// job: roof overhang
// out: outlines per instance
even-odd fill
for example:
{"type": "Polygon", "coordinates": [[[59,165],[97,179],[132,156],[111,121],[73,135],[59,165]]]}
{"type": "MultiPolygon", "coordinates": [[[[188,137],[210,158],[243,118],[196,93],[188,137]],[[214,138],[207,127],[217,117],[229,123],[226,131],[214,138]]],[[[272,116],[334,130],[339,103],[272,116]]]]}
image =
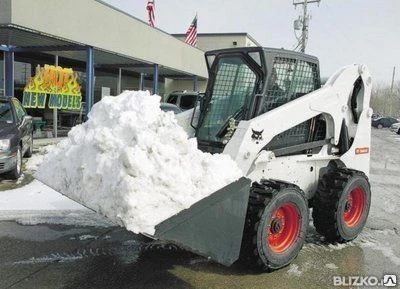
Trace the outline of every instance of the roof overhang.
{"type": "Polygon", "coordinates": [[[86,47],[94,47],[94,65],[99,68],[120,68],[139,73],[153,74],[154,65],[158,64],[160,77],[175,76],[179,78],[188,78],[196,76],[200,79],[207,79],[207,74],[203,52],[180,41],[165,32],[150,27],[144,23],[101,2],[88,0],[51,1],[41,0],[4,0],[2,5],[7,6],[0,14],[0,50],[10,49],[16,53],[23,52],[40,52],[55,55],[77,61],[86,62],[86,47]],[[81,23],[78,29],[70,26],[75,22],[81,23]],[[105,30],[101,33],[92,31],[94,26],[97,30],[105,30]],[[104,19],[108,19],[106,28],[104,28],[104,19]],[[56,22],[59,19],[68,19],[65,21],[56,22]],[[2,23],[10,19],[12,23],[2,23]],[[77,6],[80,13],[75,13],[77,6]],[[85,11],[85,18],[81,15],[85,11]],[[35,15],[42,15],[39,17],[32,17],[35,15]],[[25,10],[29,7],[29,13],[25,10]],[[88,11],[92,11],[89,16],[88,11]],[[71,11],[73,6],[75,10],[71,11]]]}

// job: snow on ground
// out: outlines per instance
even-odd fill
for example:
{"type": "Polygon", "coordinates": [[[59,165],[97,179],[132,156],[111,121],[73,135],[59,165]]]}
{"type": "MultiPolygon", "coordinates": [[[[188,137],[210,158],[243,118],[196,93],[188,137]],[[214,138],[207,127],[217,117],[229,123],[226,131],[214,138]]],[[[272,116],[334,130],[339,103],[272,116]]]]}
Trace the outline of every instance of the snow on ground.
{"type": "Polygon", "coordinates": [[[340,267],[337,266],[333,263],[329,263],[325,264],[325,267],[332,270],[336,270],[340,267]]]}
{"type": "MultiPolygon", "coordinates": [[[[115,224],[103,218],[96,213],[69,199],[37,180],[35,180],[27,185],[17,189],[9,190],[0,192],[0,220],[13,220],[25,225],[33,225],[41,223],[53,223],[69,225],[96,226],[113,226],[115,224]]],[[[39,162],[43,156],[33,159],[34,162],[39,162]]]]}
{"type": "Polygon", "coordinates": [[[13,265],[28,265],[46,263],[51,263],[56,262],[60,263],[71,262],[83,259],[85,257],[82,255],[77,255],[69,254],[65,255],[57,254],[53,254],[50,256],[46,256],[37,258],[33,257],[27,260],[25,260],[13,262],[13,265]]]}
{"type": "Polygon", "coordinates": [[[130,231],[153,234],[155,225],[186,208],[215,191],[236,180],[242,176],[242,172],[228,155],[203,153],[198,148],[195,139],[189,140],[185,132],[178,124],[172,112],[166,113],[160,110],[160,97],[146,92],[133,92],[127,91],[116,97],[106,97],[95,105],[90,113],[88,121],[73,128],[67,138],[50,151],[37,171],[37,178],[56,190],[123,225],[130,231]]]}
{"type": "Polygon", "coordinates": [[[45,155],[55,147],[55,144],[51,144],[45,146],[39,147],[38,151],[29,158],[25,165],[25,169],[26,169],[32,172],[36,172],[39,166],[43,160],[44,155],[45,155]]]}
{"type": "MultiPolygon", "coordinates": [[[[115,226],[116,224],[57,192],[38,180],[34,180],[23,187],[0,192],[0,220],[4,221],[11,220],[23,225],[33,225],[45,223],[56,224],[104,227],[115,226]]],[[[25,162],[25,171],[31,174],[35,172],[42,162],[45,155],[54,148],[56,143],[63,139],[56,139],[34,140],[34,154],[25,162]]],[[[23,176],[16,183],[22,182],[23,176]]]]}
{"type": "Polygon", "coordinates": [[[287,271],[290,276],[297,276],[297,277],[301,276],[302,272],[299,270],[299,266],[296,264],[290,264],[288,271],[287,271]]]}
{"type": "Polygon", "coordinates": [[[20,211],[35,210],[81,210],[86,208],[58,193],[39,181],[35,180],[24,187],[18,189],[1,192],[0,205],[0,210],[20,211]]]}

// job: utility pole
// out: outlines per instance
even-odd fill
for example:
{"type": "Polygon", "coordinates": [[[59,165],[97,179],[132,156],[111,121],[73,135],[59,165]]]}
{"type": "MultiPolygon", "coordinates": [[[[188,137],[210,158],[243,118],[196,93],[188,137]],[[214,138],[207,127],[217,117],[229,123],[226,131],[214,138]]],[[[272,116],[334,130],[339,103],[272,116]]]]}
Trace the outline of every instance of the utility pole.
{"type": "Polygon", "coordinates": [[[393,72],[392,77],[391,88],[390,92],[391,90],[391,96],[393,96],[394,81],[395,77],[395,67],[393,67],[393,72]]]}
{"type": "Polygon", "coordinates": [[[303,0],[301,1],[297,0],[293,0],[293,4],[297,9],[297,5],[302,5],[303,7],[303,14],[299,16],[299,18],[298,19],[294,21],[294,25],[295,33],[298,43],[295,49],[293,50],[297,50],[300,47],[300,51],[304,53],[305,51],[306,46],[308,38],[308,32],[310,16],[308,13],[308,4],[317,3],[319,4],[321,0],[303,0]],[[296,32],[297,30],[301,30],[301,35],[297,36],[296,32]]]}

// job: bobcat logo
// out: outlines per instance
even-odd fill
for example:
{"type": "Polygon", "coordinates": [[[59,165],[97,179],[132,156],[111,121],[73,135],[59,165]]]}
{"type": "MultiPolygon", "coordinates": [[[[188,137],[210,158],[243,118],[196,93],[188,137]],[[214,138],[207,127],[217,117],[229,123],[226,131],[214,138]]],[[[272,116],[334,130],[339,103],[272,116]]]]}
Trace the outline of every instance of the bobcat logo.
{"type": "Polygon", "coordinates": [[[258,131],[254,131],[256,130],[252,129],[252,133],[251,138],[256,141],[259,141],[263,139],[262,136],[262,134],[264,130],[258,131]]]}

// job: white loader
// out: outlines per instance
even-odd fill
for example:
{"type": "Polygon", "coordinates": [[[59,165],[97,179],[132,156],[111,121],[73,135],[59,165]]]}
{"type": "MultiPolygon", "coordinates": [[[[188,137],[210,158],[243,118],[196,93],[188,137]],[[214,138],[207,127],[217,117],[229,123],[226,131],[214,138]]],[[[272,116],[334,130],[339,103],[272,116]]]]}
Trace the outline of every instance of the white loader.
{"type": "Polygon", "coordinates": [[[370,153],[370,133],[372,110],[369,106],[371,87],[371,78],[367,68],[362,65],[350,65],[339,70],[321,87],[318,58],[287,50],[256,47],[247,47],[210,51],[205,54],[209,75],[206,92],[199,100],[192,113],[188,111],[179,116],[179,123],[197,138],[199,149],[205,152],[229,154],[242,171],[244,176],[157,225],[152,238],[168,241],[228,266],[240,259],[268,271],[286,266],[296,257],[304,243],[309,225],[309,208],[312,208],[312,218],[317,231],[329,242],[347,242],[356,238],[365,225],[369,211],[371,199],[370,185],[368,180],[370,153]]]}
{"type": "Polygon", "coordinates": [[[370,133],[372,110],[369,106],[372,80],[368,70],[364,65],[350,65],[339,70],[321,87],[318,61],[315,57],[281,49],[253,47],[220,50],[207,52],[206,59],[209,72],[209,79],[206,91],[192,117],[190,122],[179,119],[188,132],[192,129],[198,141],[198,148],[206,152],[228,154],[233,158],[244,173],[245,177],[195,204],[190,208],[158,225],[155,237],[175,242],[188,249],[211,258],[225,265],[229,265],[240,258],[269,271],[288,265],[297,255],[305,240],[309,223],[309,208],[313,209],[313,221],[317,231],[329,242],[346,242],[356,238],[363,228],[368,216],[371,198],[369,179],[370,133]]]}

